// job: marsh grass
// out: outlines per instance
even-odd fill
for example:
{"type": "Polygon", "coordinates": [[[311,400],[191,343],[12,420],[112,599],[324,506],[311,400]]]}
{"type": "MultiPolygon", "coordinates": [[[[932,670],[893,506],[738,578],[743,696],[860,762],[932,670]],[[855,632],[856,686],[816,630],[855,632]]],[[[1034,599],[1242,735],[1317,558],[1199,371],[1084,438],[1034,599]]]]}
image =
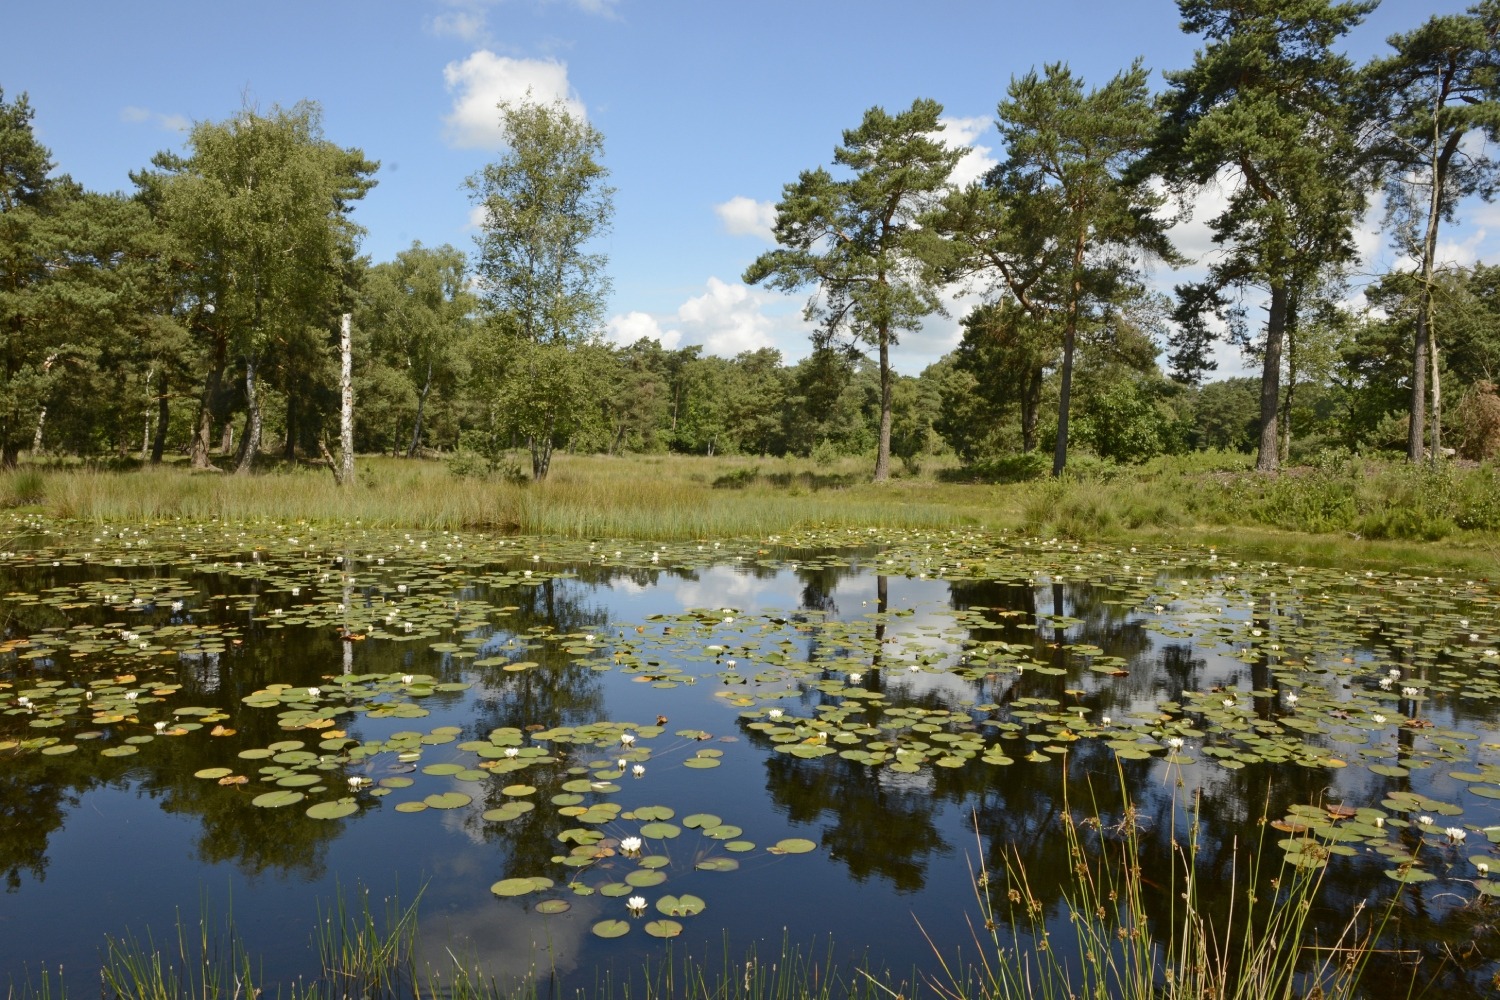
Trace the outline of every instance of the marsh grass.
{"type": "Polygon", "coordinates": [[[452,476],[441,462],[362,458],[359,484],[344,491],[325,470],[292,467],[250,476],[189,472],[173,465],[120,472],[67,467],[40,471],[30,468],[0,475],[0,496],[16,507],[41,504],[43,513],[90,522],[134,522],[165,519],[288,520],[432,529],[482,529],[557,536],[680,539],[764,534],[813,527],[867,526],[897,528],[936,528],[978,523],[990,511],[988,494],[914,477],[874,486],[859,459],[846,459],[831,467],[816,467],[804,460],[703,459],[685,456],[562,456],[547,481],[534,483],[452,476]],[[747,481],[740,489],[716,488],[714,482],[738,475],[747,481]]]}
{"type": "Polygon", "coordinates": [[[249,477],[189,472],[180,465],[117,471],[70,466],[28,466],[0,475],[0,503],[60,519],[119,524],[162,520],[311,523],[433,530],[484,530],[559,537],[682,540],[756,536],[845,527],[918,530],[982,527],[1094,542],[1146,538],[1225,547],[1242,555],[1310,563],[1447,568],[1488,576],[1500,558],[1500,466],[1420,468],[1329,452],[1312,465],[1267,478],[1250,471],[1246,455],[1204,453],[1169,457],[1131,468],[1087,461],[1063,477],[994,484],[939,467],[877,485],[868,481],[868,461],[851,456],[820,464],[807,459],[679,456],[558,456],[550,479],[538,484],[452,475],[441,461],[362,457],[358,485],[340,490],[325,469],[283,465],[249,477]]]}
{"type": "MultiPolygon", "coordinates": [[[[930,941],[937,964],[936,972],[895,980],[888,970],[840,960],[830,942],[823,953],[804,950],[786,938],[774,954],[736,953],[727,940],[718,955],[675,954],[670,945],[659,958],[644,960],[640,972],[567,994],[575,999],[626,1000],[905,1000],[929,993],[945,1000],[1280,1000],[1400,996],[1402,984],[1385,980],[1372,992],[1362,980],[1375,944],[1401,899],[1398,892],[1381,913],[1355,910],[1332,947],[1316,947],[1308,924],[1327,870],[1316,851],[1280,858],[1270,878],[1267,858],[1278,853],[1263,822],[1259,842],[1242,851],[1237,843],[1228,883],[1201,871],[1197,804],[1185,818],[1186,837],[1171,840],[1172,864],[1148,878],[1141,868],[1141,828],[1129,801],[1111,818],[1096,804],[1079,816],[1065,803],[1059,815],[1070,867],[1061,890],[1061,913],[1041,902],[1052,895],[1033,886],[1018,846],[1004,852],[1003,871],[972,870],[976,901],[972,946],[965,957],[949,942],[930,941]]],[[[544,957],[512,983],[502,983],[449,951],[444,967],[419,966],[415,958],[419,932],[417,906],[387,899],[377,915],[367,891],[358,890],[352,906],[341,892],[327,911],[320,908],[313,941],[320,971],[313,977],[280,984],[264,981],[228,917],[216,932],[205,918],[195,927],[179,922],[176,940],[164,948],[132,938],[109,941],[100,975],[100,1000],[418,1000],[528,1000],[564,996],[544,957]]],[[[44,975],[38,986],[11,987],[9,1000],[66,1000],[66,992],[44,975]]]]}
{"type": "MultiPolygon", "coordinates": [[[[1199,866],[1200,825],[1196,804],[1190,814],[1186,839],[1172,841],[1173,866],[1148,878],[1142,871],[1138,817],[1127,801],[1119,821],[1106,826],[1098,809],[1080,820],[1065,804],[1060,817],[1072,872],[1062,889],[1066,930],[1056,928],[1033,885],[1017,848],[1006,852],[1003,872],[990,872],[982,863],[974,875],[979,923],[975,928],[973,958],[966,962],[946,959],[944,943],[932,942],[942,973],[928,983],[945,1000],[1196,1000],[1276,1000],[1356,998],[1367,994],[1360,983],[1373,947],[1400,896],[1372,919],[1357,909],[1332,947],[1314,947],[1307,926],[1327,869],[1323,864],[1300,866],[1282,858],[1272,879],[1264,871],[1269,854],[1280,854],[1265,836],[1270,824],[1262,822],[1260,841],[1243,851],[1236,843],[1228,886],[1205,876],[1199,866]],[[1165,894],[1169,917],[1153,921],[1148,912],[1147,893],[1165,894]]],[[[1382,983],[1378,996],[1400,996],[1400,983],[1382,983]]]]}

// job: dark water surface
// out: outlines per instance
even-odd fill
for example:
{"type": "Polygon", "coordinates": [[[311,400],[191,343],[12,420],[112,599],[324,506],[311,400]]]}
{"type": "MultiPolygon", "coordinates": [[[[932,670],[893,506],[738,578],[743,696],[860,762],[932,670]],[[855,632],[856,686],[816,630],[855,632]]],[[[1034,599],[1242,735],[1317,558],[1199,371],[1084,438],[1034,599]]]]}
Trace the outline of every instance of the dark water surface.
{"type": "MultiPolygon", "coordinates": [[[[669,954],[778,956],[783,941],[889,970],[897,982],[937,971],[933,945],[972,954],[976,869],[1019,863],[1061,938],[1067,927],[1064,809],[1099,817],[1106,841],[1132,808],[1143,874],[1164,885],[1197,808],[1202,902],[1213,909],[1247,888],[1246,845],[1265,841],[1263,892],[1304,819],[1336,841],[1312,924],[1321,942],[1334,941],[1361,903],[1382,914],[1400,889],[1372,981],[1417,975],[1453,996],[1488,995],[1500,947],[1486,869],[1498,828],[1500,641],[1491,583],[1246,563],[1207,550],[1138,552],[976,535],[852,536],[662,547],[431,534],[163,524],[101,532],[30,525],[0,562],[4,617],[0,729],[0,967],[18,987],[59,969],[72,994],[95,989],[109,940],[176,941],[178,925],[234,926],[271,986],[318,975],[315,924],[335,906],[420,902],[421,958],[445,966],[452,955],[504,983],[533,969],[567,989],[628,980],[670,947],[645,931],[666,895],[701,898],[669,954]],[[514,897],[491,888],[530,877],[553,883],[514,897]],[[644,863],[619,849],[645,828],[644,863]],[[606,919],[630,923],[618,939],[594,933],[606,919]],[[644,870],[666,879],[612,894],[644,870]],[[1403,885],[1390,875],[1415,870],[1432,880],[1403,885]],[[635,894],[650,907],[637,919],[626,908],[635,894]]],[[[1159,921],[1173,904],[1165,889],[1146,902],[1159,921]]]]}

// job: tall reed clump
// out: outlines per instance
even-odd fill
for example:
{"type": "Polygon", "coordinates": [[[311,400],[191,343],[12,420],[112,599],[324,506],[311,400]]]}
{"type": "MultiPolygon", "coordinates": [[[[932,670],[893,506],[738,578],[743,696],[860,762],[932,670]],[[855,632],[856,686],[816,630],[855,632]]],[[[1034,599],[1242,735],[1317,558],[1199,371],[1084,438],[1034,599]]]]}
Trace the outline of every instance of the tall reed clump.
{"type": "MultiPolygon", "coordinates": [[[[948,1000],[1282,1000],[1355,998],[1361,995],[1361,978],[1375,941],[1396,903],[1372,920],[1356,911],[1333,947],[1315,947],[1308,941],[1308,921],[1326,869],[1310,855],[1305,866],[1288,856],[1272,879],[1265,879],[1266,838],[1243,853],[1237,843],[1229,885],[1199,873],[1200,820],[1195,805],[1185,840],[1172,839],[1173,866],[1148,878],[1140,866],[1140,831],[1134,809],[1127,802],[1121,820],[1107,829],[1097,812],[1081,821],[1066,805],[1060,814],[1072,876],[1062,889],[1067,931],[1053,924],[1016,850],[1007,854],[1003,872],[990,872],[982,863],[974,878],[982,927],[974,932],[979,957],[962,962],[946,958],[936,943],[943,974],[930,985],[948,1000]],[[1167,918],[1148,917],[1147,893],[1166,893],[1167,918]]],[[[1379,995],[1397,995],[1399,984],[1386,983],[1379,995]]]]}

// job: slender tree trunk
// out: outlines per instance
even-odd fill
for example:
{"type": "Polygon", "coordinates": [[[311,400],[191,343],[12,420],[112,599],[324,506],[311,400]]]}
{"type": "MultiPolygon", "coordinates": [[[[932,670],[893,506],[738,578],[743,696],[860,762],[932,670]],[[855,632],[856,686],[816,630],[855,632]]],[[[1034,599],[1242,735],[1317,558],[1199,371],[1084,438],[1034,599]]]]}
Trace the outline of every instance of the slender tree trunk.
{"type": "Polygon", "coordinates": [[[1284,279],[1279,278],[1272,282],[1260,395],[1260,432],[1256,468],[1262,472],[1275,472],[1279,470],[1278,412],[1280,400],[1280,369],[1287,318],[1288,290],[1284,279]]]}
{"type": "Polygon", "coordinates": [[[432,364],[429,360],[426,379],[419,396],[411,442],[406,454],[406,458],[415,458],[420,447],[425,406],[433,381],[432,364]]]}
{"type": "Polygon", "coordinates": [[[550,463],[554,447],[553,441],[554,419],[550,413],[546,418],[542,433],[531,437],[528,442],[532,458],[533,474],[533,482],[540,482],[546,478],[550,470],[550,463]]]}
{"type": "Polygon", "coordinates": [[[236,474],[249,474],[252,470],[260,445],[262,430],[262,414],[258,396],[257,377],[257,358],[247,356],[245,382],[247,410],[247,424],[245,438],[242,444],[240,459],[236,470],[236,474]]]}
{"type": "Polygon", "coordinates": [[[1043,370],[1039,366],[1027,372],[1023,378],[1023,391],[1020,398],[1022,445],[1023,453],[1033,453],[1037,447],[1037,424],[1039,417],[1043,379],[1043,370]]]}
{"type": "Polygon", "coordinates": [[[1291,413],[1297,385],[1298,374],[1297,297],[1294,292],[1289,292],[1284,341],[1288,364],[1286,385],[1280,418],[1281,443],[1278,454],[1282,462],[1289,461],[1292,436],[1292,422],[1291,413]]]}
{"type": "Polygon", "coordinates": [[[38,412],[37,419],[35,425],[31,451],[32,455],[38,455],[42,454],[43,448],[43,432],[47,411],[46,407],[41,407],[38,412]]]}
{"type": "Polygon", "coordinates": [[[340,413],[341,483],[346,486],[354,484],[354,394],[352,372],[352,340],[351,315],[346,313],[341,316],[340,337],[341,370],[340,375],[340,413]]]}
{"type": "Polygon", "coordinates": [[[283,458],[288,464],[296,461],[296,439],[298,431],[298,419],[296,397],[294,393],[288,392],[286,400],[286,409],[284,425],[283,458]]]}
{"type": "Polygon", "coordinates": [[[1409,410],[1408,447],[1408,462],[1419,463],[1422,458],[1426,432],[1425,421],[1427,405],[1426,377],[1430,347],[1429,343],[1426,308],[1419,304],[1412,358],[1411,396],[1409,410]]]}
{"type": "Polygon", "coordinates": [[[155,433],[151,448],[150,459],[151,464],[158,465],[162,462],[169,428],[170,413],[169,398],[165,379],[163,379],[163,386],[157,397],[157,416],[155,433]]]}
{"type": "Polygon", "coordinates": [[[234,430],[230,416],[226,414],[221,433],[220,452],[223,456],[228,456],[234,447],[234,430]]]}
{"type": "Polygon", "coordinates": [[[1076,334],[1074,318],[1070,315],[1064,333],[1063,358],[1059,389],[1058,422],[1055,443],[1052,476],[1057,477],[1063,473],[1067,460],[1070,401],[1076,334]]]}
{"type": "Polygon", "coordinates": [[[1435,468],[1442,459],[1442,442],[1441,429],[1442,410],[1439,373],[1439,353],[1435,332],[1429,331],[1429,347],[1431,359],[1432,407],[1431,440],[1431,461],[1435,468]]]}
{"type": "Polygon", "coordinates": [[[889,480],[890,470],[890,457],[893,399],[893,389],[889,355],[889,333],[882,328],[879,332],[879,371],[881,402],[876,464],[873,481],[882,482],[889,480]]]}

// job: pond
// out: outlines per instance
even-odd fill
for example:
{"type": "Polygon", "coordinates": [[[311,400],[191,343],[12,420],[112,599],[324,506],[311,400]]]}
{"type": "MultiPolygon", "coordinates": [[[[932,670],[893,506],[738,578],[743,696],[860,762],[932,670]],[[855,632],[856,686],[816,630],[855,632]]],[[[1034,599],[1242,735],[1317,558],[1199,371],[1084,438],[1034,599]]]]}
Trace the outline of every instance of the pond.
{"type": "Polygon", "coordinates": [[[624,984],[673,956],[777,958],[786,943],[838,965],[883,969],[906,995],[960,951],[976,956],[977,872],[1023,871],[1045,925],[1066,934],[1071,863],[1062,816],[1084,815],[1094,838],[1136,850],[1152,920],[1166,920],[1183,843],[1193,843],[1210,921],[1253,885],[1272,894],[1283,862],[1323,874],[1307,933],[1327,946],[1362,908],[1385,922],[1369,974],[1441,984],[1446,996],[1489,995],[1496,951],[1491,863],[1500,834],[1500,630],[1492,582],[1245,562],[1212,549],[1099,547],[973,531],[896,535],[864,531],[669,545],[219,522],[80,527],[18,519],[1,558],[0,731],[0,965],[17,988],[59,975],[70,992],[97,989],[110,942],[175,942],[182,925],[242,941],[271,988],[318,976],[317,926],[342,908],[419,909],[419,962],[463,965],[505,985],[531,972],[551,991],[624,984]],[[1257,843],[1262,870],[1246,874],[1257,843]]]}

